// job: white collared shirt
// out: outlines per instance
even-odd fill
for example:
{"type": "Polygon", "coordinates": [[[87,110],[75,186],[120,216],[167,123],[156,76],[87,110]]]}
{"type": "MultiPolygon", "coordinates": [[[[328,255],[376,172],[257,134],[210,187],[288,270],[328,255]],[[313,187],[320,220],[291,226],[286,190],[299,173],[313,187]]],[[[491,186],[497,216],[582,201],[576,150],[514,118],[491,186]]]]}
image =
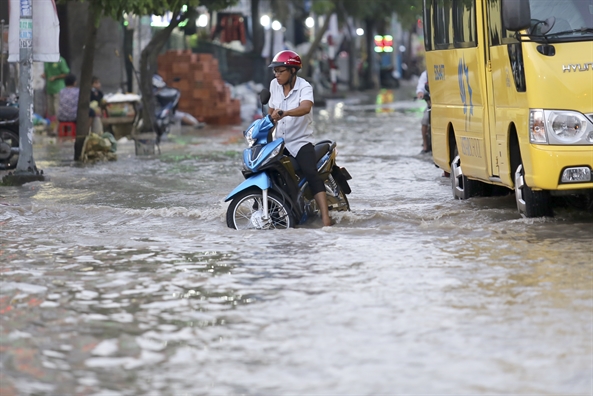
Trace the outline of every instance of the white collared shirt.
{"type": "MultiPolygon", "coordinates": [[[[308,143],[314,143],[313,136],[313,109],[309,113],[303,116],[297,117],[287,116],[281,119],[277,125],[275,134],[276,138],[284,138],[285,142],[285,146],[292,156],[296,156],[301,147],[308,143]]],[[[270,88],[271,98],[269,102],[269,107],[284,111],[291,110],[298,107],[303,100],[307,100],[314,102],[312,86],[303,78],[297,77],[293,88],[285,98],[283,88],[274,78],[270,84],[270,88]]]]}
{"type": "Polygon", "coordinates": [[[418,80],[416,89],[416,93],[426,93],[425,85],[428,83],[427,72],[426,70],[421,73],[421,74],[418,80]]]}

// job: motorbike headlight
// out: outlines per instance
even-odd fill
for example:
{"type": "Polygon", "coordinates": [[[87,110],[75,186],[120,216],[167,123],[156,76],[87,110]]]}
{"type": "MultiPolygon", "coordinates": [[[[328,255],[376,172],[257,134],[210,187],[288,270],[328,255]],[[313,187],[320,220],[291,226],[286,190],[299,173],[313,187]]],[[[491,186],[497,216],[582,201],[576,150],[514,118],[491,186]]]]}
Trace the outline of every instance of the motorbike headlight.
{"type": "Polygon", "coordinates": [[[273,150],[270,156],[271,157],[275,158],[276,157],[279,155],[283,148],[283,145],[279,145],[273,150]]]}
{"type": "Polygon", "coordinates": [[[589,145],[593,144],[593,123],[582,114],[574,111],[552,110],[532,109],[530,115],[530,143],[543,144],[564,145],[568,144],[575,145],[589,145]]]}
{"type": "Polygon", "coordinates": [[[274,159],[278,157],[283,151],[284,147],[284,144],[281,144],[275,148],[274,149],[270,154],[266,160],[261,164],[264,165],[270,162],[274,159]]]}
{"type": "Polygon", "coordinates": [[[244,132],[244,136],[247,142],[249,147],[253,146],[255,144],[255,140],[252,136],[253,132],[254,132],[255,126],[251,126],[251,128],[250,128],[244,132]]]}

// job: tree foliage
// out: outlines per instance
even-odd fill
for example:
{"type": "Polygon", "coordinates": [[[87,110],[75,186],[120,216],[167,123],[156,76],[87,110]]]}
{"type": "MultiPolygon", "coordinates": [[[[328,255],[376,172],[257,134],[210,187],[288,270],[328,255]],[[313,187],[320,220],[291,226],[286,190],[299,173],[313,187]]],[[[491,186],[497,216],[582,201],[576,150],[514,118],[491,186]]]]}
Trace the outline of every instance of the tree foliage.
{"type": "MultiPolygon", "coordinates": [[[[110,17],[116,20],[121,20],[124,14],[149,15],[154,15],[161,16],[166,14],[167,12],[178,13],[183,9],[191,9],[200,6],[205,6],[210,10],[220,10],[237,3],[238,0],[77,0],[84,3],[86,2],[102,10],[102,14],[97,17],[96,23],[99,23],[101,17],[110,17]]],[[[61,0],[62,4],[69,0],[61,0]]]]}
{"type": "MultiPolygon", "coordinates": [[[[377,27],[381,27],[386,28],[394,13],[403,26],[413,26],[416,20],[422,14],[422,0],[314,0],[311,9],[316,15],[326,15],[326,22],[331,14],[337,12],[342,23],[347,23],[348,18],[352,17],[357,20],[363,21],[367,32],[366,38],[367,42],[366,48],[368,52],[367,59],[372,62],[374,58],[372,51],[373,30],[377,27]]],[[[308,63],[316,48],[319,44],[328,27],[328,23],[326,23],[316,30],[316,36],[308,53],[304,55],[304,69],[308,68],[308,63]]],[[[373,65],[369,65],[367,69],[368,73],[365,77],[365,86],[372,86],[378,82],[372,82],[373,78],[372,73],[373,65]]],[[[291,0],[302,5],[303,0],[291,0]]]]}
{"type": "Polygon", "coordinates": [[[371,18],[375,19],[388,18],[394,13],[398,16],[399,20],[404,24],[414,21],[416,17],[420,15],[422,11],[422,0],[367,0],[363,1],[357,0],[341,0],[349,15],[365,20],[371,18]]]}

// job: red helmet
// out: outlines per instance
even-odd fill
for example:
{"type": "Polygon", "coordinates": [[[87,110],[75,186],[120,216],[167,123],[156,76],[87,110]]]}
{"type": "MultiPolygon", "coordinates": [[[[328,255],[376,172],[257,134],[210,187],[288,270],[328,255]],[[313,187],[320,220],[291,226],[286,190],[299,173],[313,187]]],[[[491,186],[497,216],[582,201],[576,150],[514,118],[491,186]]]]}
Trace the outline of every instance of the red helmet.
{"type": "Polygon", "coordinates": [[[274,57],[271,63],[268,67],[271,68],[282,66],[290,67],[298,69],[301,69],[302,65],[301,58],[296,52],[288,50],[284,50],[277,53],[274,57]]]}

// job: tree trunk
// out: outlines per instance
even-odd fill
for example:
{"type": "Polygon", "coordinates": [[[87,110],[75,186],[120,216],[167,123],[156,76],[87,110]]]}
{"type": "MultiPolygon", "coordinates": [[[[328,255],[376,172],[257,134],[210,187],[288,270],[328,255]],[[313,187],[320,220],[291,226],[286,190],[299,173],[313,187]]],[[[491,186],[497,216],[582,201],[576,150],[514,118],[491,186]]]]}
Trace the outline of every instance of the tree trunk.
{"type": "Polygon", "coordinates": [[[259,8],[260,0],[251,0],[252,27],[253,52],[256,56],[260,56],[263,49],[264,39],[264,28],[260,23],[260,19],[259,8]]]}
{"type": "MultiPolygon", "coordinates": [[[[343,40],[347,40],[346,48],[348,52],[348,64],[349,88],[353,90],[359,87],[358,74],[356,67],[356,56],[355,51],[356,47],[355,43],[354,30],[353,26],[350,25],[349,20],[349,16],[342,2],[340,2],[339,6],[344,22],[348,29],[348,34],[343,40]]],[[[336,53],[336,58],[338,55],[336,53]]]]}
{"type": "Polygon", "coordinates": [[[89,2],[87,18],[86,36],[80,75],[79,87],[80,91],[79,96],[76,123],[76,138],[74,146],[74,160],[79,161],[83,159],[81,158],[84,141],[89,132],[89,120],[90,98],[95,50],[96,39],[99,24],[102,13],[100,9],[93,2],[89,2]]]}
{"type": "Polygon", "coordinates": [[[367,59],[367,63],[364,75],[364,84],[366,88],[371,89],[375,89],[380,87],[379,79],[379,75],[376,54],[374,51],[374,41],[375,21],[372,19],[365,19],[365,31],[367,59]]]}
{"type": "Polygon", "coordinates": [[[310,62],[312,58],[315,51],[319,45],[325,33],[329,28],[330,18],[333,13],[333,10],[326,13],[324,23],[321,29],[317,30],[316,35],[308,51],[305,55],[301,57],[303,65],[301,75],[306,78],[309,74],[310,62]]]}
{"type": "Polygon", "coordinates": [[[348,58],[349,80],[349,87],[352,91],[359,87],[359,82],[357,66],[357,58],[355,41],[354,37],[350,36],[348,42],[348,58]]]}
{"type": "Polygon", "coordinates": [[[139,69],[140,69],[140,89],[142,101],[142,117],[143,121],[142,128],[142,132],[152,132],[156,130],[155,103],[155,99],[153,94],[152,79],[153,75],[157,72],[157,57],[167,42],[172,32],[181,22],[185,20],[183,16],[179,19],[180,13],[175,11],[172,16],[170,24],[165,28],[155,33],[150,41],[141,53],[139,69]]]}

